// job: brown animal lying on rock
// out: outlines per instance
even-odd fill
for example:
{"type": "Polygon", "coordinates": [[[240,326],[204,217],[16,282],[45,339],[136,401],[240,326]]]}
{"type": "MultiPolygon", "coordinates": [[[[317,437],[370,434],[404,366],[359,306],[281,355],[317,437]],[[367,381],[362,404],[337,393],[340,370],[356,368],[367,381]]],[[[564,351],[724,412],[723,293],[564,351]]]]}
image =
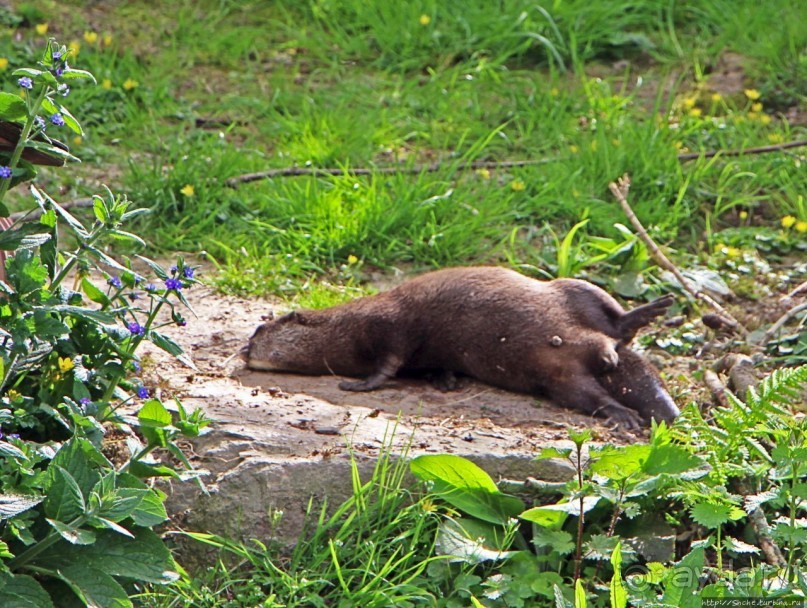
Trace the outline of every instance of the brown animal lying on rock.
{"type": "Polygon", "coordinates": [[[622,427],[633,429],[651,418],[671,421],[679,412],[652,366],[627,346],[639,329],[664,312],[673,300],[669,295],[627,312],[607,293],[591,283],[574,279],[534,280],[511,270],[495,267],[448,268],[424,274],[385,292],[322,310],[296,311],[260,326],[249,341],[246,363],[250,369],[294,372],[314,375],[333,374],[367,378],[363,380],[340,382],[340,389],[358,391],[372,391],[402,370],[433,370],[463,374],[507,390],[547,396],[559,405],[610,418],[622,427]]]}

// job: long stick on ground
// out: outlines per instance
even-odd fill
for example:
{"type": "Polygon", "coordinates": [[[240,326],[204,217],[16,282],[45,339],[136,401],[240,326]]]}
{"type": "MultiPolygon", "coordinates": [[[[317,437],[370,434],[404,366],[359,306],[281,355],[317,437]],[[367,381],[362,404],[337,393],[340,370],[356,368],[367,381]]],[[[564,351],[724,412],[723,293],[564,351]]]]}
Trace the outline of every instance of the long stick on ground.
{"type": "MultiPolygon", "coordinates": [[[[226,180],[226,186],[233,188],[237,187],[241,184],[266,179],[281,177],[306,176],[341,176],[347,174],[359,176],[364,175],[413,174],[436,172],[446,167],[450,163],[437,162],[427,165],[381,167],[369,168],[365,167],[347,168],[288,167],[241,175],[226,180]]],[[[455,168],[458,170],[497,169],[529,166],[557,162],[561,158],[546,158],[542,159],[507,161],[476,161],[459,163],[455,168]]]]}
{"type": "Polygon", "coordinates": [[[792,148],[807,146],[807,140],[797,140],[783,143],[749,148],[738,150],[716,150],[704,152],[691,152],[679,154],[677,158],[681,162],[700,158],[711,158],[718,155],[725,156],[742,156],[746,155],[770,153],[792,148]]]}
{"type": "Polygon", "coordinates": [[[695,287],[659,248],[650,236],[628,203],[627,198],[630,186],[630,177],[626,174],[615,182],[609,183],[609,189],[615,197],[632,224],[638,235],[647,246],[650,254],[658,265],[672,273],[685,291],[689,293],[693,298],[702,300],[718,312],[733,329],[738,329],[745,334],[747,330],[723,307],[713,298],[695,287]]]}

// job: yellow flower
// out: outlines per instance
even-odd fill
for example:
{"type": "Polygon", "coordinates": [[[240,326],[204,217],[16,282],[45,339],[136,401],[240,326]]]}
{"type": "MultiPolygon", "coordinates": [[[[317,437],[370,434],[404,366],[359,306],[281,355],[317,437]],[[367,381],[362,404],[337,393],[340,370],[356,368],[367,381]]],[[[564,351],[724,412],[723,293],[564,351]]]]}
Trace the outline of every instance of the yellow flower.
{"type": "Polygon", "coordinates": [[[108,90],[112,88],[112,83],[111,79],[107,78],[102,80],[101,87],[104,89],[108,90]]]}
{"type": "Polygon", "coordinates": [[[111,46],[113,39],[112,35],[110,34],[104,34],[102,38],[102,42],[103,46],[107,47],[111,46]]]}
{"type": "Polygon", "coordinates": [[[696,101],[697,101],[695,97],[688,97],[683,100],[682,104],[684,108],[688,110],[692,109],[696,105],[696,101]]]}
{"type": "Polygon", "coordinates": [[[183,195],[187,197],[191,197],[194,196],[195,192],[194,186],[190,184],[186,184],[180,191],[183,195]]]}
{"type": "Polygon", "coordinates": [[[772,117],[769,115],[764,113],[760,115],[759,119],[761,123],[761,124],[766,125],[770,124],[772,121],[772,117]]]}
{"type": "Polygon", "coordinates": [[[66,372],[72,370],[75,366],[74,362],[70,358],[66,357],[60,357],[58,360],[58,367],[61,372],[66,372]]]}
{"type": "Polygon", "coordinates": [[[4,57],[0,57],[0,70],[6,70],[9,64],[9,60],[8,59],[4,57]]]}
{"type": "Polygon", "coordinates": [[[347,259],[348,264],[351,265],[355,265],[359,261],[357,256],[350,254],[347,259]]]}
{"type": "Polygon", "coordinates": [[[748,218],[748,212],[745,210],[743,210],[739,212],[739,218],[742,220],[744,220],[748,218]]]}
{"type": "Polygon", "coordinates": [[[22,396],[20,392],[14,389],[10,389],[7,393],[7,396],[9,400],[13,402],[19,400],[22,396]]]}
{"type": "Polygon", "coordinates": [[[83,142],[83,138],[80,136],[75,136],[72,141],[73,144],[77,146],[81,145],[83,142]]]}
{"type": "Polygon", "coordinates": [[[751,121],[755,121],[759,119],[760,117],[759,113],[753,112],[748,112],[747,114],[747,118],[751,121]]]}
{"type": "Polygon", "coordinates": [[[49,27],[48,23],[40,23],[35,26],[35,30],[38,35],[45,35],[48,31],[48,27],[49,27]]]}
{"type": "Polygon", "coordinates": [[[573,154],[577,154],[579,151],[579,149],[577,145],[575,145],[573,144],[569,146],[569,151],[573,154]]]}
{"type": "Polygon", "coordinates": [[[749,100],[754,101],[758,100],[761,96],[760,92],[758,90],[754,89],[745,89],[744,92],[745,95],[749,100]]]}
{"type": "Polygon", "coordinates": [[[68,48],[71,53],[73,57],[76,57],[79,53],[81,48],[81,44],[78,40],[74,40],[69,43],[68,48]]]}
{"type": "Polygon", "coordinates": [[[422,14],[419,19],[419,23],[423,26],[427,26],[431,22],[431,18],[429,15],[423,14],[422,14]]]}
{"type": "Polygon", "coordinates": [[[741,250],[738,248],[730,246],[729,246],[724,249],[724,251],[725,255],[732,258],[741,256],[741,250]]]}
{"type": "Polygon", "coordinates": [[[769,133],[768,138],[769,142],[774,143],[780,143],[784,141],[784,136],[780,133],[769,133]]]}
{"type": "Polygon", "coordinates": [[[524,182],[519,179],[517,179],[512,182],[511,181],[511,186],[512,190],[517,191],[521,191],[525,190],[526,186],[524,182]]]}
{"type": "Polygon", "coordinates": [[[476,170],[476,174],[478,175],[482,178],[486,180],[490,179],[491,175],[491,173],[489,169],[485,168],[481,168],[476,170]]]}
{"type": "Polygon", "coordinates": [[[618,139],[615,138],[611,140],[611,142],[614,147],[618,147],[621,145],[621,141],[618,139]]]}
{"type": "Polygon", "coordinates": [[[690,117],[697,118],[701,116],[703,111],[699,108],[691,108],[688,113],[690,117]]]}
{"type": "Polygon", "coordinates": [[[760,102],[756,102],[751,105],[751,110],[754,112],[761,112],[763,108],[763,104],[760,102]]]}
{"type": "Polygon", "coordinates": [[[90,45],[95,44],[98,40],[99,36],[97,32],[91,31],[85,31],[83,35],[84,40],[90,45]]]}
{"type": "Polygon", "coordinates": [[[795,225],[795,230],[801,233],[807,232],[807,221],[798,221],[795,225]]]}
{"type": "Polygon", "coordinates": [[[550,95],[554,97],[557,97],[559,94],[559,90],[557,87],[553,87],[550,91],[550,95]]]}
{"type": "Polygon", "coordinates": [[[716,92],[711,95],[711,101],[715,103],[719,103],[723,98],[721,94],[717,92],[716,92]]]}
{"type": "Polygon", "coordinates": [[[123,88],[126,90],[131,90],[139,86],[139,82],[133,79],[129,78],[123,82],[123,88]]]}
{"type": "Polygon", "coordinates": [[[789,215],[782,217],[781,222],[782,227],[787,228],[785,229],[792,227],[797,221],[795,217],[790,215],[789,215]]]}

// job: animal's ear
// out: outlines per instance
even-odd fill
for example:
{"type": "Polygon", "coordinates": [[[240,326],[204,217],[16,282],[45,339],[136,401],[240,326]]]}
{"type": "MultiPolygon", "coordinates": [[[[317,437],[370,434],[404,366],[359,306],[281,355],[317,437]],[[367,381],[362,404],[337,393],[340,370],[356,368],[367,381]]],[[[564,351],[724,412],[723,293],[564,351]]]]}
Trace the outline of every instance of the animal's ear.
{"type": "Polygon", "coordinates": [[[306,311],[293,311],[281,317],[278,320],[279,323],[292,323],[300,325],[307,325],[311,323],[311,319],[306,311]]]}
{"type": "Polygon", "coordinates": [[[275,318],[274,312],[270,311],[270,312],[266,314],[261,316],[261,320],[265,322],[273,321],[275,318]]]}

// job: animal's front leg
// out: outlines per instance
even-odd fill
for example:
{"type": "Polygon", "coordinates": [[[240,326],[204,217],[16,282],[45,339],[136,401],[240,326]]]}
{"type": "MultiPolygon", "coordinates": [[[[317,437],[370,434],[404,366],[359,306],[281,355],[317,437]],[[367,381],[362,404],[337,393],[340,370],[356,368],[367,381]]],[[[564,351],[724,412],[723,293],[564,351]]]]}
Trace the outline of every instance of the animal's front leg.
{"type": "Polygon", "coordinates": [[[578,374],[555,379],[547,391],[549,397],[558,405],[580,411],[589,414],[608,418],[618,426],[628,430],[639,430],[642,426],[642,420],[639,413],[622,405],[609,395],[592,374],[578,374]]]}
{"type": "Polygon", "coordinates": [[[389,379],[395,376],[403,364],[402,360],[399,356],[392,354],[388,354],[381,362],[377,370],[365,380],[349,381],[343,381],[338,384],[339,388],[346,391],[365,392],[375,390],[379,388],[389,379]]]}

